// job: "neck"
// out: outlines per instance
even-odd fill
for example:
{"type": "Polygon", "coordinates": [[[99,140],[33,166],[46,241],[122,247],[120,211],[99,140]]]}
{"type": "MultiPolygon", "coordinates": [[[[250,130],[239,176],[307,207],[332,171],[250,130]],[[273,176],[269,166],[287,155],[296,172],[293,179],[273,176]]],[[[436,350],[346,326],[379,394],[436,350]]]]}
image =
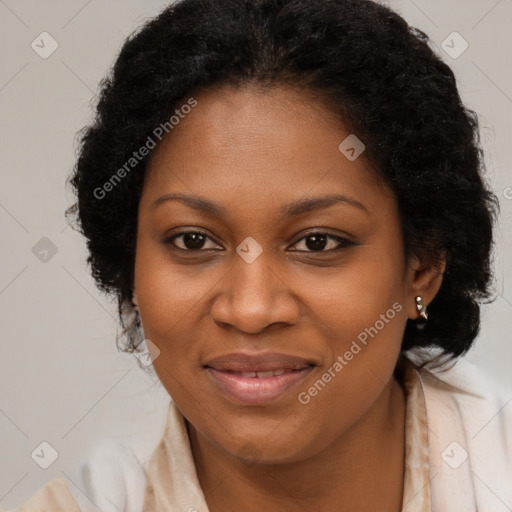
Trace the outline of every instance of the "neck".
{"type": "Polygon", "coordinates": [[[372,406],[349,430],[345,432],[324,450],[314,456],[299,462],[282,464],[259,464],[249,465],[228,455],[220,450],[200,434],[187,422],[188,430],[198,478],[210,512],[237,510],[274,512],[285,510],[292,512],[315,511],[325,512],[347,510],[391,512],[401,511],[402,505],[404,465],[405,394],[399,383],[393,378],[386,386],[372,406]]]}

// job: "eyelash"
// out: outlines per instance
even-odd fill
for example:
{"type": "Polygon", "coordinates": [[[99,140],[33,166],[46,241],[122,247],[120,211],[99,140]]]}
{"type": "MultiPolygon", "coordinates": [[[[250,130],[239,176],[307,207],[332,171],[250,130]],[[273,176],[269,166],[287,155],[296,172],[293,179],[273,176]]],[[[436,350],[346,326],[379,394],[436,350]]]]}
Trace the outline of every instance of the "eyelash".
{"type": "MultiPolygon", "coordinates": [[[[324,235],[329,239],[333,239],[338,242],[339,245],[333,249],[316,251],[310,250],[296,250],[295,252],[318,254],[325,253],[329,254],[355,245],[357,244],[345,238],[328,233],[327,232],[318,230],[319,231],[313,231],[306,234],[292,245],[295,245],[311,236],[318,235],[324,235]]],[[[210,250],[218,250],[216,249],[185,249],[178,247],[173,243],[175,239],[183,236],[187,234],[197,234],[202,235],[207,238],[216,243],[211,237],[202,231],[192,230],[188,231],[183,231],[175,234],[163,240],[163,244],[171,247],[179,251],[193,253],[204,252],[210,250]]]]}

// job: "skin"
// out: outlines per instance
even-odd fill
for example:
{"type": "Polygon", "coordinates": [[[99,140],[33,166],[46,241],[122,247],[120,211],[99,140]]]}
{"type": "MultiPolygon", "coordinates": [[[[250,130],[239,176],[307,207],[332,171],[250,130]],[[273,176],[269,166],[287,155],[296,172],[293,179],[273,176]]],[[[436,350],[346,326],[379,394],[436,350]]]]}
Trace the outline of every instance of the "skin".
{"type": "Polygon", "coordinates": [[[422,265],[417,258],[405,261],[397,203],[390,190],[379,182],[363,155],[351,162],[337,148],[351,131],[309,94],[281,87],[264,91],[250,87],[212,89],[195,96],[198,103],[153,152],[139,206],[134,295],[147,337],[161,350],[154,363],[156,373],[186,419],[198,476],[210,511],[330,511],[349,510],[386,512],[401,510],[403,488],[405,395],[393,374],[407,318],[418,318],[414,298],[420,294],[427,306],[441,286],[442,271],[422,265]],[[300,387],[269,403],[257,406],[237,404],[215,387],[203,366],[209,359],[229,352],[271,350],[311,359],[317,365],[300,387]],[[306,406],[298,401],[298,393],[309,389],[343,355],[361,332],[371,326],[397,302],[402,309],[306,406]],[[335,193],[344,195],[364,207],[341,202],[294,217],[283,215],[280,208],[291,202],[335,193]],[[205,197],[226,209],[223,218],[196,210],[179,201],[170,200],[153,207],[157,199],[170,192],[205,197]],[[328,237],[325,249],[311,250],[306,231],[324,232],[354,242],[335,251],[340,242],[328,237]],[[250,265],[235,250],[250,235],[264,250],[250,265]],[[197,230],[207,233],[202,247],[187,250],[183,236],[163,244],[171,235],[197,230]]]}

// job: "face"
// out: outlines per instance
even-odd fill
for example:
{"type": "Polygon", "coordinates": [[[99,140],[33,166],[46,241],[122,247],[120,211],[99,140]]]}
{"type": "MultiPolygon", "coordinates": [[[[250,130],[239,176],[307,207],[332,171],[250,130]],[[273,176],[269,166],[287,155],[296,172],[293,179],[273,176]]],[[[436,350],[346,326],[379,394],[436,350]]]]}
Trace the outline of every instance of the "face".
{"type": "Polygon", "coordinates": [[[412,312],[417,274],[405,262],[396,198],[375,178],[363,154],[351,162],[337,146],[350,134],[341,121],[306,96],[280,87],[264,93],[250,88],[237,90],[225,88],[196,95],[197,105],[183,117],[152,155],[140,200],[135,271],[135,293],[146,337],[161,350],[153,365],[163,385],[197,433],[223,451],[243,459],[251,445],[262,461],[293,461],[307,458],[322,450],[350,428],[370,409],[392,377],[407,317],[416,318],[412,312]]]}

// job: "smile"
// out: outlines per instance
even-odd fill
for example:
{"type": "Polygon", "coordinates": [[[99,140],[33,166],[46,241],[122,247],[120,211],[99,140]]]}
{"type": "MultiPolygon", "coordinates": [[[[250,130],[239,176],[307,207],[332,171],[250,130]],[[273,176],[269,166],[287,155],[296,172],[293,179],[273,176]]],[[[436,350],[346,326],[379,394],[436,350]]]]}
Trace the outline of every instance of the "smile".
{"type": "Polygon", "coordinates": [[[242,373],[218,370],[211,368],[206,369],[218,389],[236,402],[251,405],[261,405],[275,400],[282,396],[303,382],[308,374],[313,370],[313,366],[308,367],[300,370],[290,370],[288,371],[280,370],[273,372],[244,372],[242,373]]]}

